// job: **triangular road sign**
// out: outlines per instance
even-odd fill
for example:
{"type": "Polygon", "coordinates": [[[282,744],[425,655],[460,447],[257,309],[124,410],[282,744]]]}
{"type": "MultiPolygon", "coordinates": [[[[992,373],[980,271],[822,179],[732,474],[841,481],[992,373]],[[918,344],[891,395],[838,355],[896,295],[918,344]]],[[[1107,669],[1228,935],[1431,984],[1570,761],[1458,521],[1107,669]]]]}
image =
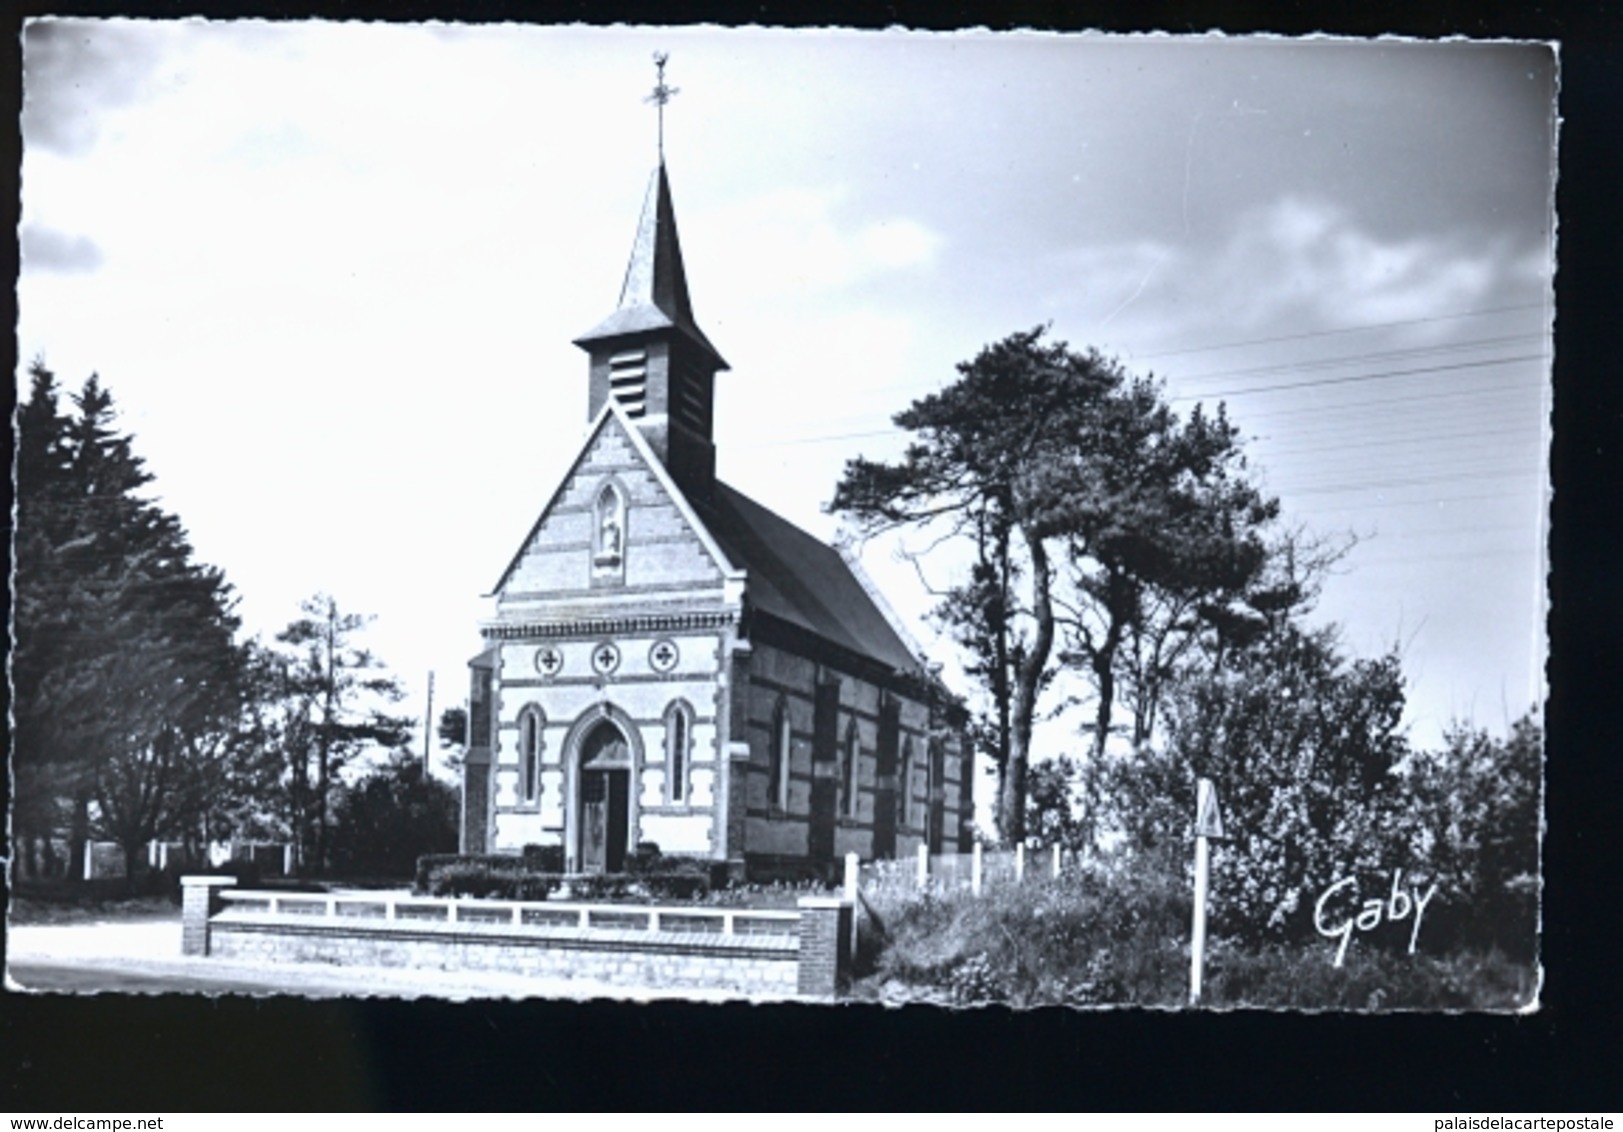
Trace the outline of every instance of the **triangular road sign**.
{"type": "Polygon", "coordinates": [[[1219,839],[1225,838],[1219,804],[1214,784],[1209,779],[1201,778],[1197,780],[1197,813],[1195,827],[1195,836],[1219,839]]]}

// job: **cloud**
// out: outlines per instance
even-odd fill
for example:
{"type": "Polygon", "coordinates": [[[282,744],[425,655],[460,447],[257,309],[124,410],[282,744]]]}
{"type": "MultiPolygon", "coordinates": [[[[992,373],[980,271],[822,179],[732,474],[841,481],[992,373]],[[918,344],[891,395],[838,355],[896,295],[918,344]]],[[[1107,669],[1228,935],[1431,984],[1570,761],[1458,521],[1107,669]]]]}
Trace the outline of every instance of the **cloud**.
{"type": "Polygon", "coordinates": [[[1257,329],[1291,314],[1307,314],[1331,323],[1360,324],[1418,319],[1467,310],[1483,302],[1515,271],[1506,246],[1501,242],[1471,243],[1445,232],[1397,239],[1379,237],[1353,223],[1344,210],[1326,202],[1288,196],[1243,215],[1218,258],[1218,278],[1246,284],[1235,291],[1240,324],[1257,329]]]}
{"type": "Polygon", "coordinates": [[[942,239],[926,226],[906,216],[893,216],[853,223],[837,215],[844,194],[831,190],[783,190],[762,196],[730,210],[725,224],[713,226],[729,233],[749,249],[748,261],[774,266],[771,271],[753,282],[779,291],[820,291],[846,287],[876,275],[929,265],[935,258],[942,239]]]}
{"type": "Polygon", "coordinates": [[[21,229],[20,240],[24,270],[69,273],[81,273],[93,271],[101,265],[103,258],[100,248],[88,237],[60,232],[42,225],[28,224],[21,229]]]}
{"type": "Polygon", "coordinates": [[[1549,282],[1551,258],[1548,248],[1527,249],[1506,236],[1487,238],[1458,229],[1389,237],[1357,222],[1347,210],[1318,198],[1285,196],[1242,213],[1213,246],[1143,239],[1056,250],[1046,261],[1050,286],[1043,294],[1042,312],[1086,339],[1101,339],[1112,348],[1142,349],[1316,329],[1425,320],[1518,301],[1532,301],[1549,282]]]}
{"type": "Polygon", "coordinates": [[[131,28],[104,21],[38,20],[29,22],[24,29],[24,104],[22,118],[24,142],[69,156],[83,155],[95,144],[100,128],[100,111],[132,103],[139,97],[157,63],[157,45],[131,28]]]}

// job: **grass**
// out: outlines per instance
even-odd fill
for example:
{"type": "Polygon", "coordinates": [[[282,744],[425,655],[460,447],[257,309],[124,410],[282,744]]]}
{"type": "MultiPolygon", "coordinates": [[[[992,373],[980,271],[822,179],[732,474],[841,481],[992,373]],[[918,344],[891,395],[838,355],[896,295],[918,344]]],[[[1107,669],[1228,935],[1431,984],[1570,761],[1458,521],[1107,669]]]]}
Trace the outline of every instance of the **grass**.
{"type": "MultiPolygon", "coordinates": [[[[967,893],[922,894],[883,889],[866,895],[853,996],[885,1002],[930,1002],[958,1005],[1000,1003],[1015,1007],[1127,1005],[1176,1008],[1188,1005],[1190,894],[1149,874],[1103,873],[994,889],[977,898],[967,893]]],[[[1339,969],[1332,965],[1334,949],[1318,938],[1299,945],[1218,939],[1210,941],[1203,981],[1204,1007],[1353,1011],[1517,1011],[1533,1003],[1539,986],[1536,965],[1512,961],[1499,951],[1459,949],[1444,955],[1401,953],[1354,947],[1339,969]]]]}
{"type": "Polygon", "coordinates": [[[13,925],[68,925],[117,920],[121,921],[167,919],[178,919],[180,912],[178,904],[167,896],[116,897],[75,902],[41,899],[25,896],[13,896],[8,910],[9,922],[13,925]]]}

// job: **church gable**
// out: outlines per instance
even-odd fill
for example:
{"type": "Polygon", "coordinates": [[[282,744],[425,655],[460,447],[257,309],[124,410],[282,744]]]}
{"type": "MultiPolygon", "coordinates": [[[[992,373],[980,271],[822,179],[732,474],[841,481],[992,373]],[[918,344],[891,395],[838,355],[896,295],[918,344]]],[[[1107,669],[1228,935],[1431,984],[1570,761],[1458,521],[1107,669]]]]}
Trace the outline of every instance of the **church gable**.
{"type": "Polygon", "coordinates": [[[732,567],[651,450],[617,405],[606,406],[576,461],[494,590],[500,606],[565,600],[573,604],[629,592],[657,600],[663,590],[675,600],[720,590],[732,567]]]}

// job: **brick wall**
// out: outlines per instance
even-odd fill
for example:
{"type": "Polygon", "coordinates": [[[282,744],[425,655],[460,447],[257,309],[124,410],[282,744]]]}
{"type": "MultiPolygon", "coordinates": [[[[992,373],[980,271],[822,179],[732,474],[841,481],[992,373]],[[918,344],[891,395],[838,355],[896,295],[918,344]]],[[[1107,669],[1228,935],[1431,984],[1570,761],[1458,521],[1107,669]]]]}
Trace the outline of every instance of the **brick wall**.
{"type": "Polygon", "coordinates": [[[551,979],[579,978],[628,987],[716,989],[747,995],[827,997],[834,994],[849,956],[841,942],[841,906],[849,918],[849,907],[834,899],[833,908],[803,909],[799,936],[709,936],[664,932],[515,928],[486,924],[343,923],[229,911],[207,922],[208,954],[218,957],[277,962],[318,962],[337,965],[497,970],[551,979]],[[813,970],[808,974],[801,954],[807,946],[813,970]]]}

